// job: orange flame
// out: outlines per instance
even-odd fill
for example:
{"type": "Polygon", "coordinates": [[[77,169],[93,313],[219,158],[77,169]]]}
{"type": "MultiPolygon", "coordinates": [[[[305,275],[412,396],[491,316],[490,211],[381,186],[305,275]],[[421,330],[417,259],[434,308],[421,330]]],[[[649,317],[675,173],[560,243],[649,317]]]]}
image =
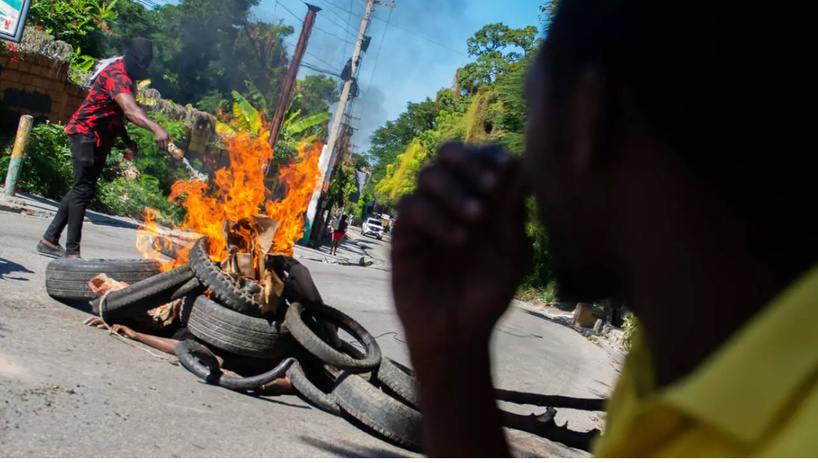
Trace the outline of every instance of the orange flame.
{"type": "Polygon", "coordinates": [[[137,247],[143,258],[156,261],[163,272],[187,262],[190,248],[179,245],[175,243],[168,237],[158,238],[159,234],[156,219],[159,213],[154,209],[148,208],[144,210],[143,222],[138,229],[137,234],[137,247]],[[168,256],[175,255],[175,259],[168,256]]]}
{"type": "MultiPolygon", "coordinates": [[[[303,145],[299,148],[299,159],[281,169],[278,181],[287,195],[279,201],[271,201],[269,189],[265,187],[263,168],[273,157],[273,149],[265,142],[266,136],[255,137],[243,132],[225,139],[230,156],[230,165],[215,172],[209,184],[196,180],[180,180],[173,185],[169,200],[180,202],[187,211],[182,228],[208,237],[208,252],[214,260],[222,260],[228,256],[225,238],[224,225],[226,221],[235,223],[241,220],[252,222],[254,217],[265,214],[279,223],[271,252],[292,255],[294,243],[303,233],[304,215],[318,179],[321,144],[303,145]]],[[[155,212],[146,211],[144,229],[148,231],[155,230],[155,212]]],[[[153,246],[138,245],[145,258],[156,258],[159,251],[153,246]]],[[[249,245],[254,238],[252,229],[234,230],[234,234],[239,233],[249,249],[249,245]]],[[[171,266],[181,265],[183,261],[178,261],[171,266]]]]}

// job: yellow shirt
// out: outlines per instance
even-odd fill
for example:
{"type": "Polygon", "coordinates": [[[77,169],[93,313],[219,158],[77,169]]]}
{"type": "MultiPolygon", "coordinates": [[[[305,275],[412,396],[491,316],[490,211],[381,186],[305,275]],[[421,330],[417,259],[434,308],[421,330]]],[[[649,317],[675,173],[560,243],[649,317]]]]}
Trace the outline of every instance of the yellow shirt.
{"type": "Polygon", "coordinates": [[[654,387],[649,354],[638,339],[628,357],[619,382],[609,404],[606,432],[595,444],[593,455],[603,457],[818,457],[818,268],[815,268],[777,297],[687,377],[659,391],[654,387]]]}

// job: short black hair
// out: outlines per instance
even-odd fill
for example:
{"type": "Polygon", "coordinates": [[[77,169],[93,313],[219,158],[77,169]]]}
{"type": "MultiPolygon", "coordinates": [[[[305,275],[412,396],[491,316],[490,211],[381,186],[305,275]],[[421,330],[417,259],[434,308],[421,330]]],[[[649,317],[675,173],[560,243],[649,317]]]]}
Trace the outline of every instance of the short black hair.
{"type": "Polygon", "coordinates": [[[626,101],[647,124],[656,137],[681,159],[682,163],[744,221],[753,244],[770,264],[799,273],[818,262],[818,238],[815,233],[816,173],[813,166],[818,78],[814,61],[814,16],[807,12],[786,9],[787,1],[763,8],[735,0],[712,0],[705,2],[670,0],[562,0],[545,42],[541,61],[549,78],[548,101],[560,105],[583,69],[591,66],[600,72],[605,89],[609,121],[617,118],[626,101]]]}

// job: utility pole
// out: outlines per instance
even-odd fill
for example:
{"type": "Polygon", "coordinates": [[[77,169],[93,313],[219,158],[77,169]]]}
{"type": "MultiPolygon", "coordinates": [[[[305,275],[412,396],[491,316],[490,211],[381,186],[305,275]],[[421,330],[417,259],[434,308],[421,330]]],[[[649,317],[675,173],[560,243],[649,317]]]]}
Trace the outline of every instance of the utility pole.
{"type": "Polygon", "coordinates": [[[374,5],[386,6],[394,8],[396,4],[375,0],[366,0],[367,4],[365,15],[362,21],[351,62],[351,79],[345,82],[326,146],[326,149],[319,162],[319,168],[321,172],[319,180],[316,184],[316,188],[307,211],[307,220],[305,234],[302,240],[302,245],[307,242],[311,234],[312,226],[316,219],[323,209],[319,203],[323,189],[324,181],[331,182],[331,171],[336,154],[335,146],[339,130],[349,97],[351,87],[355,77],[357,66],[366,32],[374,5]]]}
{"type": "MultiPolygon", "coordinates": [[[[307,3],[308,11],[304,20],[301,33],[294,52],[292,60],[283,84],[280,97],[271,123],[269,141],[270,145],[274,150],[281,132],[286,111],[291,101],[299,68],[309,40],[315,21],[317,14],[322,8],[307,3]]],[[[272,162],[268,162],[264,169],[265,178],[268,173],[271,163],[272,162]]]]}
{"type": "MultiPolygon", "coordinates": [[[[312,239],[320,239],[322,231],[326,222],[324,218],[325,213],[329,213],[334,204],[327,197],[330,184],[330,180],[324,180],[318,202],[319,206],[311,232],[308,236],[312,239]]],[[[337,171],[337,166],[343,144],[347,141],[346,135],[348,127],[348,123],[344,123],[341,128],[341,135],[337,138],[335,148],[337,155],[333,163],[329,166],[331,174],[325,178],[331,178],[337,171]]]]}

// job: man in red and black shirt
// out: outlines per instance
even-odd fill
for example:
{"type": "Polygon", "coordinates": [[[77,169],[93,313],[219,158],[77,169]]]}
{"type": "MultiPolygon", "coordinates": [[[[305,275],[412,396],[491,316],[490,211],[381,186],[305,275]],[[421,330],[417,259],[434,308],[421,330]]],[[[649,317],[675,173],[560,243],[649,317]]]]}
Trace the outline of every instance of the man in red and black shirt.
{"type": "Polygon", "coordinates": [[[136,83],[147,77],[147,70],[153,58],[151,42],[142,38],[133,38],[124,58],[108,60],[94,76],[91,88],[85,101],[73,116],[65,130],[68,135],[72,158],[75,184],[62,200],[57,214],[37,246],[39,252],[51,257],[80,257],[80,245],[83,220],[87,206],[96,193],[97,182],[106,162],[107,157],[117,138],[121,136],[126,145],[135,153],[136,145],[128,136],[125,127],[124,116],[138,126],[152,131],[160,149],[166,150],[170,140],[168,132],[148,118],[146,113],[136,103],[136,83]],[[59,244],[60,236],[67,225],[68,229],[65,250],[59,244]]]}

